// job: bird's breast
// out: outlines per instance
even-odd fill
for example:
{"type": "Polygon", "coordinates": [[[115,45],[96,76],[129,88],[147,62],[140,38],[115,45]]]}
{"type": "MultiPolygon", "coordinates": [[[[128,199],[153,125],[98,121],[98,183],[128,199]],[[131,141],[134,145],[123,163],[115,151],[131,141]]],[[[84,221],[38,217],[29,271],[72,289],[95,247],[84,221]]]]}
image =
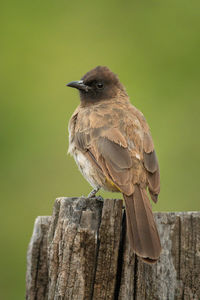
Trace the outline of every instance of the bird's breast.
{"type": "Polygon", "coordinates": [[[118,192],[120,191],[112,181],[108,178],[106,178],[102,171],[89,159],[88,158],[86,154],[77,149],[74,143],[70,143],[68,152],[72,155],[80,171],[84,177],[89,183],[93,188],[102,188],[106,190],[114,192],[118,192]]]}
{"type": "Polygon", "coordinates": [[[102,174],[99,174],[99,172],[88,158],[87,155],[78,149],[77,148],[73,142],[71,143],[69,143],[69,147],[68,151],[73,157],[80,171],[84,177],[90,184],[93,188],[97,188],[102,186],[103,185],[102,178],[102,174]]]}

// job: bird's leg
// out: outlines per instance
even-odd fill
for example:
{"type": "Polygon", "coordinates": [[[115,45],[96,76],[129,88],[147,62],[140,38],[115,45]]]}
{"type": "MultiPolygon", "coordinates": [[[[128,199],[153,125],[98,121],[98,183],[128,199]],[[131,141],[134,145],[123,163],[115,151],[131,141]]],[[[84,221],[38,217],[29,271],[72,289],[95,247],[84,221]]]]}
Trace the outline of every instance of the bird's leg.
{"type": "Polygon", "coordinates": [[[98,187],[94,189],[88,194],[88,196],[86,197],[90,198],[95,197],[97,192],[99,191],[100,187],[98,187]]]}
{"type": "Polygon", "coordinates": [[[104,203],[104,201],[103,197],[99,195],[99,196],[96,197],[96,200],[101,202],[104,203]]]}

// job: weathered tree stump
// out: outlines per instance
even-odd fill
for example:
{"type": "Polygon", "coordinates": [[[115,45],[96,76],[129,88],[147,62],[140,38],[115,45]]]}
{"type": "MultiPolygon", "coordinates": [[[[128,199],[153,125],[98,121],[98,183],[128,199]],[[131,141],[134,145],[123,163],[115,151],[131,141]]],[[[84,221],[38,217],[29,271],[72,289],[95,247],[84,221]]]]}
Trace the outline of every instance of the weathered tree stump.
{"type": "Polygon", "coordinates": [[[159,261],[154,265],[144,264],[130,249],[126,234],[125,217],[123,211],[122,200],[105,199],[103,203],[96,199],[82,198],[60,198],[56,200],[52,217],[38,217],[35,222],[33,234],[29,246],[27,258],[26,291],[26,300],[41,300],[45,299],[52,300],[83,300],[92,299],[99,300],[104,299],[135,300],[170,300],[177,299],[200,300],[200,212],[168,213],[154,213],[160,235],[163,249],[159,261]]]}

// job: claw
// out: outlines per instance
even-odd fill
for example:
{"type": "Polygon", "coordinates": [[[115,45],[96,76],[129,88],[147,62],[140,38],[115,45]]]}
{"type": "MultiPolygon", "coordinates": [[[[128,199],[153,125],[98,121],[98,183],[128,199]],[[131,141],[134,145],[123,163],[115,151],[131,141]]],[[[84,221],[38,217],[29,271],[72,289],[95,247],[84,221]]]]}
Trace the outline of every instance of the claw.
{"type": "Polygon", "coordinates": [[[98,188],[94,189],[89,193],[87,197],[90,198],[96,197],[95,196],[98,191],[99,191],[100,187],[96,187],[98,188]]]}
{"type": "Polygon", "coordinates": [[[99,201],[103,203],[104,201],[103,197],[99,195],[99,196],[94,198],[98,201],[99,201]]]}

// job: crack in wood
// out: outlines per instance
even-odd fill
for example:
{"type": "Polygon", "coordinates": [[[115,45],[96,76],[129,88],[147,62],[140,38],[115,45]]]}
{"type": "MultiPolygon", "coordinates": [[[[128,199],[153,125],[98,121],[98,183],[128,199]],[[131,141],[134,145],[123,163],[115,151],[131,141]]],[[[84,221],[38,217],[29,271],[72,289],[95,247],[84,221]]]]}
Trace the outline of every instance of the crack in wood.
{"type": "Polygon", "coordinates": [[[138,260],[137,255],[135,255],[135,259],[134,270],[134,282],[133,287],[134,285],[133,292],[133,300],[137,300],[137,289],[138,273],[138,260]]]}
{"type": "Polygon", "coordinates": [[[122,270],[123,265],[124,247],[125,243],[126,227],[126,213],[124,209],[123,210],[122,225],[121,232],[119,248],[118,258],[117,269],[116,278],[115,291],[114,296],[114,300],[118,300],[119,295],[120,291],[121,282],[122,270]]]}
{"type": "Polygon", "coordinates": [[[93,279],[91,285],[91,297],[90,299],[92,300],[93,299],[94,289],[96,274],[97,266],[99,251],[100,244],[99,235],[99,231],[101,223],[102,214],[102,210],[101,208],[101,212],[98,225],[97,232],[97,239],[96,237],[97,241],[96,252],[96,256],[94,268],[94,272],[93,279]]]}

